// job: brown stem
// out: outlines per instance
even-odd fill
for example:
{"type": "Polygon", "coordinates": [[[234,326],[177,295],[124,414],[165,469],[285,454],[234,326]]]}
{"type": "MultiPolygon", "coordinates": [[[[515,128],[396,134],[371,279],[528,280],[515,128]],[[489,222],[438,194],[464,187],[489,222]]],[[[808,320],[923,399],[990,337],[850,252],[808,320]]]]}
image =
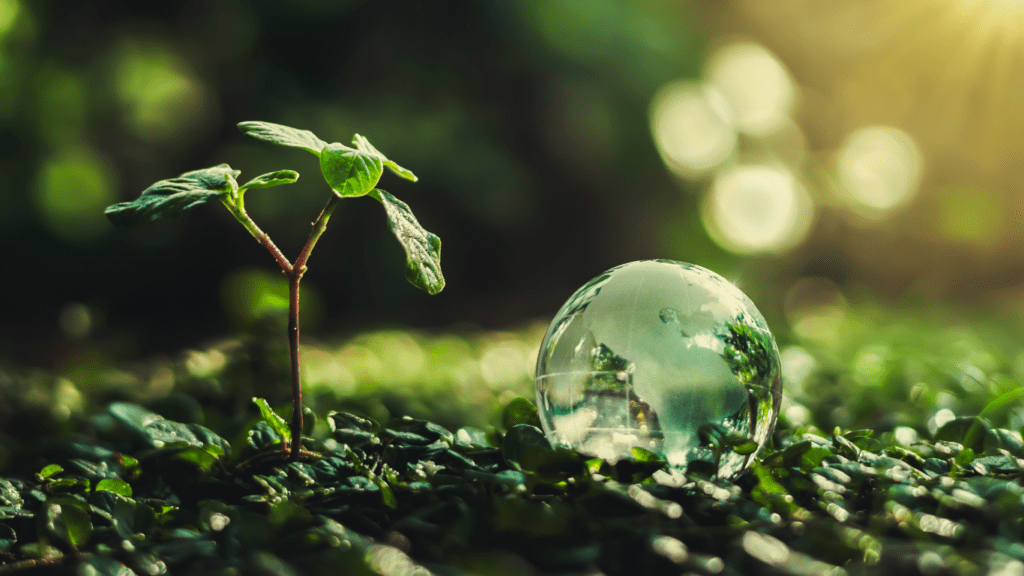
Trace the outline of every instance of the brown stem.
{"type": "Polygon", "coordinates": [[[306,270],[306,263],[313,248],[325,229],[330,216],[340,199],[338,195],[333,194],[313,225],[313,230],[294,264],[290,263],[269,237],[251,219],[245,211],[240,196],[224,202],[227,207],[250,232],[270,253],[278,263],[288,280],[289,290],[288,334],[291,369],[291,382],[293,398],[293,408],[289,459],[293,461],[298,460],[300,454],[303,422],[300,361],[299,352],[299,287],[301,279],[306,270]]]}
{"type": "Polygon", "coordinates": [[[302,395],[300,373],[299,342],[299,285],[302,273],[296,273],[294,266],[288,279],[289,283],[289,310],[288,331],[291,366],[291,378],[293,401],[293,410],[291,428],[292,434],[290,460],[297,461],[301,447],[301,440],[303,424],[302,395]]]}
{"type": "Polygon", "coordinates": [[[313,229],[299,256],[289,270],[285,272],[289,282],[289,310],[288,331],[291,362],[291,378],[293,398],[293,409],[291,429],[292,436],[290,458],[293,462],[298,460],[301,447],[301,439],[303,424],[301,377],[299,350],[299,284],[306,270],[306,263],[313,248],[325,229],[330,216],[341,197],[332,196],[313,225],[313,229]]]}

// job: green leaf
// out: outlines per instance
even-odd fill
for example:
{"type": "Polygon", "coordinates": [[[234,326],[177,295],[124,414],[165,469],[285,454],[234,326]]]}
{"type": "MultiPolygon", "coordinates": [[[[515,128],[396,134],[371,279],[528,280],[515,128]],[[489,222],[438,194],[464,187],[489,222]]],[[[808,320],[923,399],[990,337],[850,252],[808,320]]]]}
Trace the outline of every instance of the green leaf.
{"type": "Polygon", "coordinates": [[[135,572],[116,559],[104,556],[92,556],[84,559],[77,572],[80,574],[89,574],[97,576],[125,576],[134,575],[135,572]]]}
{"type": "Polygon", "coordinates": [[[332,432],[342,429],[349,429],[370,432],[376,434],[381,430],[381,425],[371,419],[361,417],[354,414],[342,412],[330,412],[327,418],[329,426],[332,432]]]}
{"type": "Polygon", "coordinates": [[[315,413],[308,407],[303,406],[303,418],[302,435],[311,436],[316,425],[317,417],[315,413]]]}
{"type": "Polygon", "coordinates": [[[366,138],[358,134],[354,135],[353,143],[359,151],[379,158],[384,166],[398,176],[414,182],[419,180],[411,171],[400,166],[396,163],[386,157],[373,146],[369,142],[366,138]]]}
{"type": "Polygon", "coordinates": [[[19,508],[24,504],[24,500],[16,486],[6,479],[0,477],[0,507],[10,507],[19,508]]]}
{"type": "Polygon", "coordinates": [[[379,489],[384,505],[392,509],[396,509],[398,503],[393,491],[389,484],[385,480],[385,479],[379,476],[375,476],[370,479],[379,489]]]}
{"type": "Polygon", "coordinates": [[[195,446],[191,446],[173,455],[175,459],[190,463],[203,472],[209,471],[217,461],[217,457],[200,447],[195,446]]]}
{"type": "Polygon", "coordinates": [[[257,139],[280,145],[304,149],[318,156],[327,144],[310,131],[297,129],[283,125],[259,121],[246,121],[238,124],[239,129],[245,134],[257,139]]]}
{"type": "Polygon", "coordinates": [[[542,426],[539,418],[537,409],[532,402],[525,398],[517,397],[508,402],[505,406],[502,412],[502,425],[507,430],[519,424],[529,424],[539,428],[542,426]]]}
{"type": "Polygon", "coordinates": [[[966,466],[972,462],[975,458],[975,452],[970,448],[966,448],[961,451],[955,456],[954,461],[960,466],[966,466]]]}
{"type": "Polygon", "coordinates": [[[137,511],[137,503],[133,500],[129,500],[125,498],[118,498],[113,502],[111,523],[116,533],[123,539],[130,539],[135,532],[135,522],[137,511]]]}
{"type": "Polygon", "coordinates": [[[631,447],[631,453],[634,460],[638,462],[664,462],[664,459],[656,453],[641,447],[631,447]]]}
{"type": "Polygon", "coordinates": [[[738,444],[733,447],[734,452],[741,455],[746,455],[754,453],[759,447],[756,441],[750,440],[742,443],[738,444]]]}
{"type": "Polygon", "coordinates": [[[53,536],[73,546],[77,547],[86,543],[91,535],[93,528],[89,515],[84,509],[66,502],[59,503],[51,502],[46,506],[43,518],[46,529],[53,536]]]}
{"type": "Polygon", "coordinates": [[[438,293],[443,289],[445,282],[441,271],[440,258],[441,241],[438,237],[422,228],[407,205],[385,191],[376,189],[371,195],[383,204],[387,215],[391,230],[405,250],[407,258],[406,277],[409,282],[433,295],[438,293]]]}
{"type": "Polygon", "coordinates": [[[46,478],[52,477],[54,475],[63,471],[63,468],[59,465],[55,464],[51,464],[44,467],[37,475],[37,479],[41,481],[41,479],[46,478]]]}
{"type": "Polygon", "coordinates": [[[222,164],[218,166],[185,173],[176,178],[159,181],[143,191],[140,197],[133,201],[115,204],[105,210],[106,215],[114,225],[121,227],[134,227],[165,219],[175,219],[187,210],[230,193],[237,185],[234,180],[240,173],[226,164],[222,164]]]}
{"type": "Polygon", "coordinates": [[[15,530],[6,524],[0,523],[0,552],[5,553],[9,552],[12,547],[17,543],[17,534],[15,530]]]}
{"type": "Polygon", "coordinates": [[[553,449],[549,441],[541,430],[528,424],[519,424],[510,429],[505,436],[502,443],[502,454],[510,468],[521,471],[535,471],[553,449]]]}
{"type": "Polygon", "coordinates": [[[935,441],[948,441],[960,443],[978,452],[983,450],[985,436],[991,426],[986,419],[973,416],[971,417],[959,417],[947,422],[936,431],[934,437],[935,441]]]}
{"type": "Polygon", "coordinates": [[[196,447],[216,456],[229,455],[231,450],[229,443],[221,437],[207,428],[197,424],[184,424],[167,420],[158,420],[148,425],[145,429],[149,436],[153,446],[158,448],[183,443],[196,447]]]}
{"type": "Polygon", "coordinates": [[[818,447],[813,447],[802,454],[800,462],[801,469],[805,471],[809,471],[820,466],[824,459],[833,456],[833,454],[829,449],[818,447]]]}
{"type": "Polygon", "coordinates": [[[276,414],[265,399],[254,397],[252,400],[258,407],[264,421],[272,430],[283,438],[291,438],[290,428],[283,418],[276,414]]]}
{"type": "Polygon", "coordinates": [[[105,478],[98,482],[95,488],[96,491],[105,491],[114,493],[127,498],[132,497],[132,489],[130,485],[122,480],[110,478],[105,478]]]}
{"type": "Polygon", "coordinates": [[[371,192],[379,180],[382,173],[382,160],[378,156],[348,147],[338,143],[333,143],[326,146],[320,156],[320,164],[322,173],[325,179],[338,196],[345,197],[356,197],[365,195],[371,192]]]}
{"type": "Polygon", "coordinates": [[[281,170],[261,175],[240,186],[240,189],[268,188],[270,187],[294,183],[300,177],[297,172],[290,170],[281,170]]]}

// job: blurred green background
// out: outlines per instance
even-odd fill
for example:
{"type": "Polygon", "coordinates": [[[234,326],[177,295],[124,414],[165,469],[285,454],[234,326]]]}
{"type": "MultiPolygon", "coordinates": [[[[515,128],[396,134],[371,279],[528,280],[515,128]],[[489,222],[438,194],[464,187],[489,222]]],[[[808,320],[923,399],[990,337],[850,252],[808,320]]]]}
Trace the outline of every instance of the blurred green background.
{"type": "MultiPolygon", "coordinates": [[[[173,222],[129,232],[114,229],[101,214],[108,204],[135,198],[149,183],[226,161],[249,177],[287,167],[304,175],[296,185],[249,194],[249,212],[289,256],[296,254],[328,192],[310,155],[242,138],[234,124],[256,119],[311,129],[327,141],[348,141],[356,131],[421,178],[415,185],[386,175],[380,185],[406,201],[426,228],[442,237],[446,290],[431,298],[404,282],[404,260],[375,202],[342,203],[308,265],[303,304],[307,386],[336,399],[395,393],[392,408],[434,417],[454,395],[486,403],[529,392],[532,363],[548,320],[575,289],[605,269],[634,259],[669,258],[701,264],[733,280],[755,300],[781,341],[795,420],[894,427],[947,412],[976,412],[1024,378],[1019,329],[1022,273],[1020,172],[1024,171],[1024,47],[1022,3],[954,0],[804,2],[800,0],[439,2],[290,1],[139,3],[0,0],[0,294],[0,386],[37,393],[39,409],[81,411],[82,391],[151,398],[200,383],[215,391],[240,356],[254,392],[279,395],[283,279],[267,254],[222,210],[211,204],[173,222]]],[[[449,405],[448,420],[475,418],[449,405]]],[[[1002,416],[1024,425],[1011,409],[1002,416]]]]}

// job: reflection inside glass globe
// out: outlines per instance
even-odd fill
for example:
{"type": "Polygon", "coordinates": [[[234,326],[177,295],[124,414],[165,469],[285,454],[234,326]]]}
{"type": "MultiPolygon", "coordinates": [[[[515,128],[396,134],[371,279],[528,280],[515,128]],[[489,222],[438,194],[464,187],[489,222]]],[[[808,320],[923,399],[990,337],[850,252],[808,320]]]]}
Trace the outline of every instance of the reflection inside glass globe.
{"type": "Polygon", "coordinates": [[[642,453],[639,449],[654,452],[669,461],[669,471],[657,477],[660,482],[685,483],[684,473],[699,460],[705,469],[716,465],[718,478],[732,477],[749,465],[773,432],[781,400],[781,375],[778,349],[762,315],[744,293],[720,276],[699,266],[666,260],[632,262],[613,268],[584,285],[559,309],[544,338],[538,358],[536,379],[539,409],[544,430],[553,444],[565,446],[612,462],[642,453]]]}

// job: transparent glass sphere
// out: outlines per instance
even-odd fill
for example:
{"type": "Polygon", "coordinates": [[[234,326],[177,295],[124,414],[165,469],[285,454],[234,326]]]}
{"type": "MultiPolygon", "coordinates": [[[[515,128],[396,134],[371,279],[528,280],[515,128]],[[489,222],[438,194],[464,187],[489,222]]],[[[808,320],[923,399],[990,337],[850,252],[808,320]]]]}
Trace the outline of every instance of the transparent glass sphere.
{"type": "Polygon", "coordinates": [[[636,447],[657,453],[669,462],[668,473],[659,477],[660,482],[681,483],[688,465],[698,459],[717,464],[719,478],[730,478],[748,466],[770,437],[780,408],[782,383],[778,348],[762,315],[746,295],[718,274],[696,265],[667,260],[629,262],[607,271],[580,288],[559,310],[544,337],[538,357],[536,384],[541,422],[550,441],[613,462],[633,454],[636,447]]]}

